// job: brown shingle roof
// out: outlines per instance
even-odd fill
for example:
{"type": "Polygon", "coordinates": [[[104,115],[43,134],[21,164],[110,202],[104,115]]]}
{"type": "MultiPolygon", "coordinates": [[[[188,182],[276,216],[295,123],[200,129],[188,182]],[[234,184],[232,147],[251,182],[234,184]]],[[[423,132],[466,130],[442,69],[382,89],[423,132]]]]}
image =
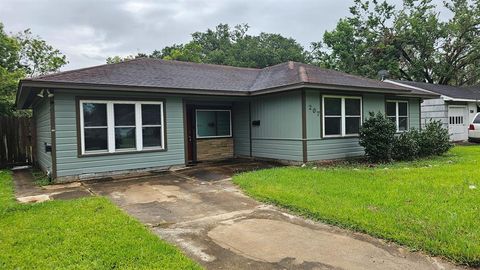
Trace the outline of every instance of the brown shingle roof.
{"type": "Polygon", "coordinates": [[[18,108],[25,108],[30,106],[37,92],[44,88],[52,88],[96,90],[134,91],[185,94],[223,95],[245,96],[262,94],[306,87],[345,91],[380,92],[408,96],[416,96],[428,98],[436,97],[436,95],[414,91],[408,87],[366,78],[296,62],[288,62],[261,69],[236,67],[208,64],[203,64],[147,58],[140,58],[114,64],[108,64],[47,75],[20,81],[16,101],[18,108]]]}
{"type": "Polygon", "coordinates": [[[426,90],[435,93],[457,99],[467,99],[476,100],[480,99],[480,88],[476,87],[465,87],[444,85],[434,84],[422,82],[404,81],[398,80],[394,80],[394,82],[426,90]]]}
{"type": "Polygon", "coordinates": [[[207,64],[203,64],[147,58],[140,58],[115,64],[104,65],[58,73],[25,80],[23,82],[44,82],[122,86],[151,87],[183,89],[213,90],[250,92],[298,84],[312,84],[376,89],[411,92],[408,88],[403,87],[327,69],[320,68],[316,66],[293,62],[284,63],[262,69],[246,68],[207,64]]]}

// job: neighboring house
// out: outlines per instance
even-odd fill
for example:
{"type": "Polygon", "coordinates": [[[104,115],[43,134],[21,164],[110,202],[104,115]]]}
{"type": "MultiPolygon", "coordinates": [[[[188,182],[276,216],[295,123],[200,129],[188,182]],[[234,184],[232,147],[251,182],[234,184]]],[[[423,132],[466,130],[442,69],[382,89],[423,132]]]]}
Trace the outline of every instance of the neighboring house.
{"type": "Polygon", "coordinates": [[[448,128],[450,135],[452,141],[466,141],[468,138],[468,127],[476,113],[479,112],[480,89],[472,88],[451,86],[417,82],[386,80],[386,81],[400,86],[409,87],[415,90],[419,90],[428,91],[440,95],[441,98],[425,100],[422,104],[422,124],[424,125],[427,121],[434,120],[440,120],[443,124],[445,128],[448,128]]]}
{"type": "Polygon", "coordinates": [[[241,157],[278,160],[298,163],[321,160],[345,158],[363,155],[363,149],[358,143],[359,127],[369,112],[385,112],[386,108],[399,131],[420,126],[420,104],[422,99],[439,97],[430,93],[299,63],[289,62],[262,69],[244,68],[141,58],[125,62],[64,72],[20,81],[16,107],[20,109],[33,108],[36,130],[38,165],[58,181],[67,181],[117,173],[183,166],[203,161],[241,157]]]}

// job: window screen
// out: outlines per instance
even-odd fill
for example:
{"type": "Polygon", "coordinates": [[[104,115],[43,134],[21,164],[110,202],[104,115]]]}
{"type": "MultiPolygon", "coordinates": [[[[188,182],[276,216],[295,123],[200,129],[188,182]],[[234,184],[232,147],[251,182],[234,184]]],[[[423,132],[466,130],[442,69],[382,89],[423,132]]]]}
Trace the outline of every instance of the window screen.
{"type": "Polygon", "coordinates": [[[327,97],[329,98],[324,98],[324,121],[325,135],[342,135],[342,98],[333,98],[327,97]]]}
{"type": "Polygon", "coordinates": [[[142,132],[143,136],[142,138],[144,147],[157,147],[162,145],[162,123],[161,119],[162,111],[162,106],[159,104],[142,104],[141,111],[142,109],[142,132]]]}
{"type": "Polygon", "coordinates": [[[401,131],[405,131],[408,130],[408,103],[405,101],[387,101],[386,106],[386,114],[387,118],[391,120],[396,126],[397,132],[401,131]]]}
{"type": "Polygon", "coordinates": [[[108,150],[108,136],[107,117],[107,113],[106,104],[98,103],[83,103],[83,120],[84,124],[83,126],[85,151],[97,151],[108,150]]]}
{"type": "Polygon", "coordinates": [[[136,148],[136,135],[135,112],[135,104],[114,104],[114,111],[115,133],[115,149],[123,149],[136,148]]]}

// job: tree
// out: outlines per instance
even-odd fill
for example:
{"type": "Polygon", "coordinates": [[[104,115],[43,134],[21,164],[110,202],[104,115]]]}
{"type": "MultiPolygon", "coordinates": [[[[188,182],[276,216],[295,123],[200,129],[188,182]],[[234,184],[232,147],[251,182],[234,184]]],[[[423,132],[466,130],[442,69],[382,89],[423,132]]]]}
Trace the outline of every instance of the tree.
{"type": "Polygon", "coordinates": [[[66,56],[62,54],[59,50],[48,44],[38,36],[33,36],[29,28],[19,33],[15,37],[18,41],[20,45],[20,64],[25,70],[29,77],[44,75],[49,73],[56,72],[67,63],[66,56]]]}
{"type": "Polygon", "coordinates": [[[129,55],[125,57],[117,56],[109,57],[106,59],[106,63],[109,64],[119,63],[122,62],[134,59],[137,58],[133,55],[129,55]]]}
{"type": "Polygon", "coordinates": [[[312,56],[318,65],[368,77],[376,78],[379,70],[389,70],[391,77],[395,78],[433,83],[459,85],[470,85],[480,82],[480,69],[476,68],[480,62],[480,2],[464,0],[449,0],[444,2],[443,7],[451,12],[452,16],[447,20],[441,21],[439,14],[438,7],[429,0],[404,0],[401,8],[397,8],[393,5],[375,0],[355,0],[355,4],[350,8],[351,16],[340,20],[334,30],[325,32],[322,42],[313,42],[312,56]]]}
{"type": "Polygon", "coordinates": [[[0,111],[0,115],[5,115],[18,114],[14,107],[16,92],[19,80],[26,77],[41,75],[57,71],[67,63],[66,58],[59,50],[55,49],[39,37],[33,36],[29,29],[14,35],[10,35],[5,32],[2,23],[0,23],[0,111]]]}
{"type": "Polygon", "coordinates": [[[291,60],[293,61],[308,62],[308,54],[301,45],[291,38],[286,38],[278,34],[262,33],[256,36],[248,35],[249,26],[246,24],[237,25],[232,28],[227,24],[220,24],[214,29],[209,29],[204,32],[196,32],[192,34],[192,40],[184,44],[174,44],[152,52],[148,57],[191,62],[218,64],[243,67],[252,67],[261,68],[277,64],[291,60]]]}

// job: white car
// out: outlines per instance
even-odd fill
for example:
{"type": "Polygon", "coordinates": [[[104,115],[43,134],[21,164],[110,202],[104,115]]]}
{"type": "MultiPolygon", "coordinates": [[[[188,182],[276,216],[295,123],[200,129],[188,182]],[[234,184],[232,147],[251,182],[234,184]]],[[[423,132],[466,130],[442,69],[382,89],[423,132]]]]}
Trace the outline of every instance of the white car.
{"type": "Polygon", "coordinates": [[[469,126],[468,133],[468,141],[471,142],[480,142],[480,113],[477,113],[474,118],[472,122],[469,126]]]}

